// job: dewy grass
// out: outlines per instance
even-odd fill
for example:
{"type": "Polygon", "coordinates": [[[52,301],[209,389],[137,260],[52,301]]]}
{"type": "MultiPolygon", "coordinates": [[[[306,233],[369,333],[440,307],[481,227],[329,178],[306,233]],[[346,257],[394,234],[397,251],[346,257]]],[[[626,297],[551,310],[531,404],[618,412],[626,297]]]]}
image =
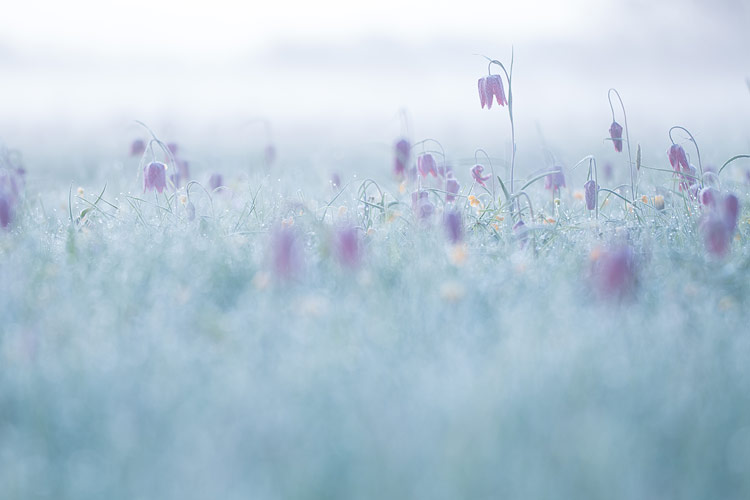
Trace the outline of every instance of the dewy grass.
{"type": "MultiPolygon", "coordinates": [[[[403,132],[381,141],[393,156],[372,158],[355,149],[356,165],[332,185],[328,168],[287,161],[289,151],[234,167],[212,147],[213,162],[200,171],[200,150],[152,137],[111,156],[125,167],[85,178],[85,185],[51,182],[54,172],[0,152],[0,498],[238,498],[720,498],[741,499],[750,496],[750,369],[750,278],[748,184],[740,174],[750,157],[704,148],[706,167],[713,154],[728,158],[716,172],[691,173],[688,155],[679,144],[646,140],[625,184],[596,169],[618,150],[587,155],[563,173],[515,162],[515,137],[510,161],[501,162],[470,144],[464,157],[403,132]],[[659,150],[661,160],[652,164],[647,152],[659,150]],[[192,162],[178,179],[178,161],[192,162]],[[144,172],[155,161],[166,171],[144,172]],[[706,184],[693,198],[689,187],[706,184]]],[[[630,143],[623,115],[625,138],[610,126],[610,140],[630,143]]],[[[559,151],[554,167],[583,152],[559,151]]],[[[490,93],[497,105],[499,89],[495,81],[490,93]]],[[[507,105],[512,105],[509,70],[507,105]]]]}

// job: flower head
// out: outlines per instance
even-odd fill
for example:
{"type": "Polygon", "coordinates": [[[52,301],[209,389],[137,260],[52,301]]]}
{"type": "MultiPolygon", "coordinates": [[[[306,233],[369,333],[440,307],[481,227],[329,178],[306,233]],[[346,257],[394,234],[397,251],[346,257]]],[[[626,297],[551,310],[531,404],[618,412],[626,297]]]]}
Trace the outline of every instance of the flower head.
{"type": "Polygon", "coordinates": [[[394,144],[394,172],[396,176],[401,177],[404,175],[406,167],[409,162],[410,156],[410,145],[408,140],[402,138],[394,144]]]}
{"type": "Polygon", "coordinates": [[[137,139],[132,142],[131,147],[130,156],[139,156],[143,154],[146,150],[146,146],[145,142],[141,139],[137,139]]]}
{"type": "Polygon", "coordinates": [[[166,164],[159,162],[152,162],[144,167],[144,191],[155,190],[161,194],[166,187],[166,164]]]}
{"type": "Polygon", "coordinates": [[[545,189],[555,191],[557,191],[561,188],[566,186],[565,178],[562,169],[562,167],[556,166],[551,171],[545,178],[545,189]]]}
{"type": "Polygon", "coordinates": [[[265,165],[270,166],[274,164],[276,157],[276,148],[272,144],[268,144],[264,149],[264,157],[265,165]]]}
{"type": "Polygon", "coordinates": [[[446,177],[446,181],[445,190],[447,192],[446,197],[446,202],[450,203],[455,201],[456,196],[460,189],[460,184],[453,174],[453,172],[449,171],[446,177]]]}
{"type": "Polygon", "coordinates": [[[461,215],[458,211],[450,210],[444,214],[444,222],[447,238],[453,244],[459,243],[463,238],[463,224],[461,215]]]}
{"type": "Polygon", "coordinates": [[[302,252],[296,231],[290,226],[282,224],[274,229],[271,235],[271,251],[272,269],[275,275],[282,280],[286,280],[290,279],[300,272],[302,267],[302,252]]]}
{"type": "Polygon", "coordinates": [[[437,177],[437,167],[436,162],[433,156],[429,153],[421,154],[417,159],[417,167],[420,174],[424,177],[431,173],[434,177],[437,177]]]}
{"type": "Polygon", "coordinates": [[[507,103],[502,80],[500,75],[489,75],[489,76],[478,79],[478,86],[481,108],[487,107],[487,109],[491,109],[493,100],[493,96],[499,106],[505,106],[507,103]]]}
{"type": "Polygon", "coordinates": [[[585,201],[587,209],[591,211],[596,208],[596,202],[597,186],[595,180],[588,180],[584,185],[584,189],[585,201]]]}
{"type": "Polygon", "coordinates": [[[597,249],[592,264],[591,275],[595,291],[600,297],[610,299],[623,299],[631,296],[635,289],[637,282],[637,271],[634,251],[628,244],[607,249],[597,249]]]}
{"type": "Polygon", "coordinates": [[[491,175],[483,176],[484,168],[482,165],[477,164],[471,169],[471,173],[474,180],[479,184],[486,187],[485,182],[491,178],[491,175]]]}
{"type": "Polygon", "coordinates": [[[337,259],[344,267],[355,268],[360,264],[361,258],[361,249],[360,234],[358,228],[351,226],[348,226],[337,229],[335,236],[335,250],[337,259]]]}
{"type": "Polygon", "coordinates": [[[424,190],[412,192],[412,207],[418,219],[424,221],[429,221],[435,210],[435,206],[429,199],[429,193],[424,190]]]}
{"type": "Polygon", "coordinates": [[[684,172],[690,171],[690,167],[684,148],[678,144],[672,144],[668,151],[668,155],[669,161],[673,169],[677,172],[681,170],[684,172]]]}
{"type": "Polygon", "coordinates": [[[12,220],[13,216],[13,205],[10,198],[7,194],[0,191],[0,227],[4,228],[8,228],[12,220]]]}
{"type": "Polygon", "coordinates": [[[614,120],[609,129],[611,139],[613,141],[615,152],[622,152],[622,147],[623,143],[622,138],[623,127],[614,120]]]}
{"type": "Polygon", "coordinates": [[[223,179],[222,175],[218,173],[213,173],[215,174],[212,174],[209,180],[209,185],[211,190],[213,191],[223,186],[223,179]]]}

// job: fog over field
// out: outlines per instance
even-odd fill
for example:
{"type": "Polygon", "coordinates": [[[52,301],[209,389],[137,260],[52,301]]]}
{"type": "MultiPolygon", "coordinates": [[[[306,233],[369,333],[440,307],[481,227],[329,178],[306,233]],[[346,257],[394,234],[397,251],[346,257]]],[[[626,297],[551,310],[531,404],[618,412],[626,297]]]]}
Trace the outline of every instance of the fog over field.
{"type": "Polygon", "coordinates": [[[6,3],[0,11],[0,499],[281,499],[294,498],[743,499],[750,498],[750,87],[750,2],[737,0],[457,2],[444,1],[302,2],[32,0],[6,3]]]}

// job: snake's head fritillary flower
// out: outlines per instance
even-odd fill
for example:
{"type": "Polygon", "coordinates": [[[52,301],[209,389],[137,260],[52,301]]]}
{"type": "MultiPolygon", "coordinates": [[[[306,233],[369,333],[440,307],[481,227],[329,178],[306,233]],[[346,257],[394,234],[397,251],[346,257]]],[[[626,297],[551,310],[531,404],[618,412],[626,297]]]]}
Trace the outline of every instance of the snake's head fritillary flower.
{"type": "Polygon", "coordinates": [[[341,185],[341,179],[340,175],[336,172],[335,172],[331,174],[330,182],[333,189],[338,189],[341,185]]]}
{"type": "Polygon", "coordinates": [[[271,235],[271,258],[272,270],[277,277],[282,280],[287,280],[292,278],[300,272],[302,268],[302,251],[298,236],[295,230],[292,226],[286,224],[282,224],[274,229],[271,235]]]}
{"type": "Polygon", "coordinates": [[[0,192],[0,227],[5,228],[9,227],[13,217],[13,204],[9,195],[1,191],[0,192]]]}
{"type": "Polygon", "coordinates": [[[458,211],[450,210],[444,213],[444,222],[447,238],[453,244],[459,243],[463,238],[463,224],[461,215],[458,211]]]}
{"type": "Polygon", "coordinates": [[[131,147],[130,156],[142,156],[146,149],[145,141],[141,139],[137,139],[132,142],[131,147]]]}
{"type": "Polygon", "coordinates": [[[585,201],[587,209],[591,211],[596,208],[596,198],[597,186],[595,180],[588,180],[584,185],[584,189],[585,201]]]}
{"type": "Polygon", "coordinates": [[[152,162],[144,167],[144,191],[155,190],[161,194],[166,187],[166,164],[159,162],[152,162]]]}
{"type": "Polygon", "coordinates": [[[485,182],[491,178],[491,175],[483,176],[484,167],[478,164],[471,168],[471,173],[474,180],[479,184],[486,187],[485,182]]]}
{"type": "Polygon", "coordinates": [[[192,201],[187,201],[186,205],[185,206],[188,220],[192,222],[195,218],[196,212],[195,207],[192,201]]]}
{"type": "Polygon", "coordinates": [[[435,211],[435,206],[429,199],[429,191],[421,190],[412,192],[412,208],[417,218],[422,221],[428,221],[435,211]]]}
{"type": "Polygon", "coordinates": [[[360,233],[357,227],[352,226],[348,226],[337,229],[335,236],[335,249],[337,260],[344,266],[352,269],[359,266],[361,259],[361,248],[360,233]]]}
{"type": "Polygon", "coordinates": [[[502,80],[500,75],[489,75],[489,76],[478,79],[478,86],[481,108],[487,107],[487,109],[491,109],[494,98],[498,105],[503,106],[507,105],[507,100],[505,94],[502,80]]]}
{"type": "Polygon", "coordinates": [[[455,177],[453,173],[449,171],[446,177],[446,184],[445,188],[446,192],[446,202],[450,203],[455,201],[456,196],[460,189],[460,185],[458,181],[455,177]]]}
{"type": "Polygon", "coordinates": [[[707,207],[712,207],[717,203],[718,191],[714,188],[709,186],[700,190],[698,197],[701,204],[707,207]]]}
{"type": "Polygon", "coordinates": [[[562,168],[558,166],[553,168],[551,172],[545,177],[545,189],[555,191],[557,191],[563,187],[566,187],[565,179],[562,168]]]}
{"type": "Polygon", "coordinates": [[[410,144],[408,140],[402,138],[395,143],[394,148],[394,172],[397,177],[403,177],[410,158],[410,144]]]}
{"type": "Polygon", "coordinates": [[[677,172],[681,171],[686,172],[690,170],[690,166],[684,148],[678,144],[673,144],[668,151],[668,155],[669,161],[673,169],[677,172]]]}
{"type": "Polygon", "coordinates": [[[730,193],[724,197],[722,214],[724,221],[732,234],[736,230],[739,216],[739,211],[740,207],[738,198],[733,194],[730,193]]]}
{"type": "Polygon", "coordinates": [[[429,153],[421,154],[417,159],[417,167],[420,174],[425,177],[429,174],[433,174],[433,177],[437,177],[437,165],[433,155],[429,153]]]}
{"type": "Polygon", "coordinates": [[[624,299],[633,295],[637,282],[637,271],[634,251],[628,244],[622,246],[596,251],[596,256],[592,264],[592,279],[595,290],[600,297],[608,299],[624,299]]]}
{"type": "Polygon", "coordinates": [[[615,152],[622,152],[623,141],[622,138],[623,127],[614,120],[609,129],[611,139],[613,141],[615,152]]]}
{"type": "Polygon", "coordinates": [[[701,222],[699,228],[704,241],[705,247],[709,254],[715,257],[723,257],[729,252],[732,233],[726,223],[719,214],[712,212],[706,216],[701,222]]]}
{"type": "Polygon", "coordinates": [[[213,191],[223,186],[223,179],[222,175],[218,173],[215,173],[210,176],[209,181],[209,185],[211,190],[213,191]]]}

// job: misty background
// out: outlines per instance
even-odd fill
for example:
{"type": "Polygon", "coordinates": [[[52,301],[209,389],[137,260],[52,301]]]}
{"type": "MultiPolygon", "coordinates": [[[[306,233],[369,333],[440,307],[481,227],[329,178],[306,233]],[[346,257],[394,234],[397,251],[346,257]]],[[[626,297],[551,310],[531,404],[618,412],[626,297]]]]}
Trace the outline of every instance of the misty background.
{"type": "Polygon", "coordinates": [[[442,142],[451,158],[468,158],[480,147],[501,158],[510,154],[507,110],[480,110],[475,81],[488,71],[481,53],[508,63],[514,46],[514,91],[519,163],[522,173],[545,161],[540,147],[547,146],[569,165],[588,153],[603,154],[612,147],[604,141],[611,119],[606,90],[617,87],[626,104],[632,142],[643,144],[645,161],[664,161],[669,126],[682,125],[693,131],[707,163],[718,163],[750,147],[750,30],[750,3],[745,1],[601,1],[463,2],[387,0],[368,5],[326,0],[313,3],[294,1],[238,4],[229,0],[206,2],[76,0],[64,3],[41,1],[6,3],[0,23],[0,137],[7,145],[22,149],[28,163],[41,162],[54,171],[64,171],[76,162],[126,154],[131,139],[145,135],[133,123],[141,119],[169,140],[177,140],[196,156],[241,155],[260,150],[268,140],[258,118],[269,119],[281,163],[332,159],[346,149],[348,161],[388,162],[392,140],[406,133],[398,110],[407,109],[411,141],[432,137],[442,142]]]}

